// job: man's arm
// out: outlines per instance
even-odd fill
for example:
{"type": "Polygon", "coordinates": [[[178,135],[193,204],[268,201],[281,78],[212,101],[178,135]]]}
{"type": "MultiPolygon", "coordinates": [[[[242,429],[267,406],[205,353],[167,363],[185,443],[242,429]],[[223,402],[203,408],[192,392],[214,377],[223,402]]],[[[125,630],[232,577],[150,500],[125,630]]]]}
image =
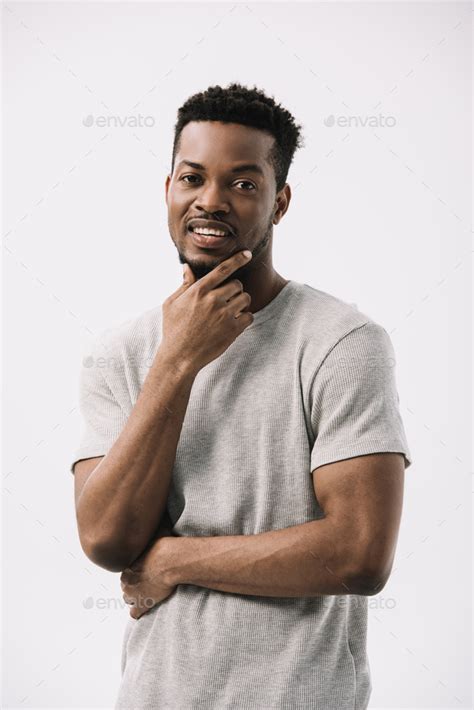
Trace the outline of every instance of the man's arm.
{"type": "MultiPolygon", "coordinates": [[[[228,258],[198,281],[188,264],[184,265],[183,284],[163,302],[162,340],[133,410],[109,451],[96,466],[86,460],[81,463],[81,491],[76,490],[76,514],[81,544],[87,556],[98,565],[116,573],[123,570],[143,552],[159,529],[165,508],[178,444],[194,381],[200,370],[224,352],[253,320],[252,312],[245,312],[251,299],[238,280],[227,279],[251,257],[251,252],[239,251],[228,258]]],[[[102,418],[108,419],[109,413],[102,401],[104,394],[103,390],[97,399],[102,418]]],[[[99,424],[94,423],[93,429],[103,429],[99,418],[99,424]]]]}
{"type": "Polygon", "coordinates": [[[170,586],[192,584],[220,591],[260,596],[289,597],[350,594],[369,595],[378,593],[386,583],[392,567],[402,509],[404,476],[403,455],[396,453],[382,453],[356,457],[321,466],[312,473],[316,496],[325,514],[325,518],[284,529],[246,536],[186,537],[164,538],[157,543],[159,552],[154,562],[156,568],[170,586]]]}
{"type": "MultiPolygon", "coordinates": [[[[115,443],[86,479],[81,490],[76,493],[76,515],[81,544],[87,556],[98,565],[110,571],[119,572],[132,562],[148,544],[162,517],[166,504],[176,451],[196,372],[191,368],[168,357],[166,353],[158,350],[134,408],[115,443]]],[[[86,460],[76,463],[75,471],[82,479],[81,466],[90,466],[92,462],[86,460]]]]}

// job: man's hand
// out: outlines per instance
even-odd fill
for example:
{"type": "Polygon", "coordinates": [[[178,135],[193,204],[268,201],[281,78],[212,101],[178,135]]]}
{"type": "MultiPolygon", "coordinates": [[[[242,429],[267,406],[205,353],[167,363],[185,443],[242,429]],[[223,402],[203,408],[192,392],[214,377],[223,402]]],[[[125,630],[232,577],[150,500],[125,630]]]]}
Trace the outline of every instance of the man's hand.
{"type": "Polygon", "coordinates": [[[247,310],[251,301],[251,295],[244,291],[243,283],[239,279],[231,278],[233,273],[246,267],[252,257],[251,252],[246,255],[243,250],[235,253],[220,263],[211,271],[197,281],[190,266],[186,262],[183,272],[183,284],[162,303],[162,337],[159,350],[161,354],[165,352],[170,361],[184,364],[197,374],[201,369],[221,355],[253,321],[253,314],[247,310]]]}
{"type": "Polygon", "coordinates": [[[177,585],[171,585],[165,579],[166,562],[170,560],[170,546],[169,541],[173,538],[171,529],[162,524],[159,529],[160,533],[140,556],[134,561],[132,565],[123,571],[120,578],[124,602],[131,604],[130,615],[133,619],[138,619],[156,605],[171,595],[177,585]]]}

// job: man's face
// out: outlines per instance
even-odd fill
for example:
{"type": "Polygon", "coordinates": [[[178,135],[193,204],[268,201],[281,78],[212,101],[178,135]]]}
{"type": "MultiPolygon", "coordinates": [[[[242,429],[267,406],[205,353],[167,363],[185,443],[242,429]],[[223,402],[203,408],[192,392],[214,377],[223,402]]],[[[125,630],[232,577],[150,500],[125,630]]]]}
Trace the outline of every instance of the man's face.
{"type": "Polygon", "coordinates": [[[166,197],[170,235],[177,249],[180,262],[189,264],[198,279],[208,273],[229,256],[246,248],[252,251],[253,257],[250,263],[232,274],[232,278],[239,278],[239,273],[254,265],[259,254],[264,262],[266,252],[270,253],[274,216],[277,209],[274,168],[267,162],[266,157],[275,140],[272,136],[260,130],[239,124],[210,121],[195,121],[187,124],[181,133],[180,146],[176,156],[173,174],[166,179],[166,197]],[[232,234],[219,241],[215,247],[198,245],[187,224],[194,219],[226,223],[232,228],[232,234]],[[244,165],[255,165],[259,169],[243,168],[244,165]]]}

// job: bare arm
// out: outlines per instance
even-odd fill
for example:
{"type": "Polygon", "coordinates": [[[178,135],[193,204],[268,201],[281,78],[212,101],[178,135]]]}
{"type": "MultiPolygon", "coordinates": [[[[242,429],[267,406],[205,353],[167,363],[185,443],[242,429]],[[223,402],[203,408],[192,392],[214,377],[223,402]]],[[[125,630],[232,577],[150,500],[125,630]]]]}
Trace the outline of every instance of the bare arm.
{"type": "MultiPolygon", "coordinates": [[[[165,353],[159,350],[147,376],[135,406],[116,442],[87,479],[76,501],[76,514],[81,543],[87,556],[97,564],[111,571],[121,571],[146,547],[165,510],[171,475],[183,422],[196,372],[184,364],[171,362],[165,353]]],[[[75,468],[80,469],[81,461],[75,468]]]]}
{"type": "Polygon", "coordinates": [[[228,281],[233,272],[252,256],[238,251],[197,282],[189,266],[185,264],[184,283],[163,303],[163,338],[134,408],[113,446],[91,471],[92,464],[85,461],[77,464],[82,481],[89,474],[81,489],[76,485],[76,513],[81,543],[86,555],[98,565],[115,572],[123,570],[143,552],[160,523],[165,507],[180,434],[194,380],[201,368],[223,353],[253,320],[252,313],[243,311],[250,304],[250,294],[243,292],[243,284],[236,279],[228,281]]]}
{"type": "MultiPolygon", "coordinates": [[[[315,490],[325,513],[325,518],[284,529],[245,536],[183,537],[164,537],[156,542],[155,553],[150,555],[148,576],[173,587],[178,584],[192,584],[220,591],[261,596],[290,597],[351,594],[370,595],[380,592],[388,579],[393,562],[402,508],[404,472],[403,457],[397,453],[381,453],[352,458],[320,467],[313,472],[315,490]]],[[[133,595],[133,587],[126,587],[128,593],[133,595]]]]}

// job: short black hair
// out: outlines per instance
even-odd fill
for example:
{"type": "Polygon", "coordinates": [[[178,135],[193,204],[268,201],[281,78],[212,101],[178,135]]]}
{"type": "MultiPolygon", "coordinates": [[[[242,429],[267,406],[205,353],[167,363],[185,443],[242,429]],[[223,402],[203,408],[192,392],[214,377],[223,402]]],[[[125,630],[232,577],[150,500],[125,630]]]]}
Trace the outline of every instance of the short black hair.
{"type": "Polygon", "coordinates": [[[285,185],[289,169],[296,149],[303,145],[301,126],[295,123],[294,117],[284,108],[256,87],[248,88],[238,83],[231,83],[226,87],[212,86],[203,92],[192,95],[178,110],[178,117],[175,127],[171,171],[173,172],[175,159],[179,146],[181,133],[186,124],[192,121],[216,121],[241,124],[263,130],[274,136],[275,141],[267,156],[267,160],[274,168],[276,183],[276,191],[279,192],[285,185]]]}

